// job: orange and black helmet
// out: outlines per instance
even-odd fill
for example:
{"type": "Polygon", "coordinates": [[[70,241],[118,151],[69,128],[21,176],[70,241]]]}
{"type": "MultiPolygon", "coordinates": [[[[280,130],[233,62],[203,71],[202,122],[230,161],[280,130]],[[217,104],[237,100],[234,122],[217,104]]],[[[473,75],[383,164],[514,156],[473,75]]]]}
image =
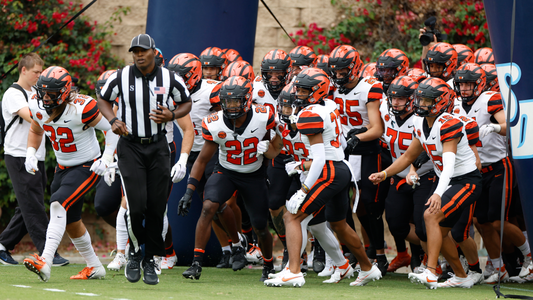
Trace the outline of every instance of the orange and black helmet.
{"type": "Polygon", "coordinates": [[[218,76],[220,78],[222,71],[227,65],[227,59],[225,55],[220,48],[216,47],[208,47],[201,53],[199,58],[203,67],[216,67],[220,68],[220,70],[218,76]]]}
{"type": "Polygon", "coordinates": [[[497,73],[495,65],[493,64],[485,63],[487,64],[482,64],[481,67],[485,72],[486,76],[486,80],[485,91],[493,91],[498,92],[500,91],[497,73]]]}
{"type": "Polygon", "coordinates": [[[331,77],[341,93],[346,92],[344,86],[349,83],[359,78],[360,72],[362,68],[363,63],[358,52],[355,47],[348,45],[340,45],[335,48],[329,55],[329,65],[331,72],[331,77]],[[337,78],[337,73],[336,75],[335,70],[341,70],[344,69],[348,69],[348,74],[341,78],[337,78]]]}
{"type": "Polygon", "coordinates": [[[477,98],[484,91],[486,83],[486,77],[485,72],[478,64],[474,63],[466,63],[457,69],[454,79],[454,86],[455,92],[457,96],[461,96],[462,101],[470,102],[472,100],[477,98]],[[468,97],[463,97],[461,94],[460,83],[465,83],[470,82],[474,83],[474,86],[472,95],[468,97]]]}
{"type": "Polygon", "coordinates": [[[210,96],[210,102],[211,106],[210,110],[213,111],[219,111],[221,108],[221,104],[219,95],[221,86],[223,82],[219,82],[212,90],[210,96]]]}
{"type": "Polygon", "coordinates": [[[231,63],[223,70],[222,75],[222,80],[226,80],[228,78],[232,76],[241,76],[247,79],[252,82],[255,78],[253,67],[247,62],[243,60],[239,60],[231,63]]]}
{"type": "Polygon", "coordinates": [[[225,80],[222,84],[220,88],[219,94],[220,102],[224,115],[229,119],[236,119],[242,116],[248,112],[251,106],[252,100],[252,86],[250,81],[240,76],[232,76],[225,80]],[[228,105],[232,101],[240,101],[239,107],[235,107],[228,105]]]}
{"type": "Polygon", "coordinates": [[[297,99],[301,104],[302,106],[306,106],[312,104],[318,103],[324,100],[328,95],[330,83],[330,80],[326,73],[322,70],[317,68],[308,68],[299,73],[294,80],[294,84],[298,90],[298,88],[303,88],[309,90],[309,94],[304,96],[307,99],[302,99],[302,96],[296,95],[297,99]]]}
{"type": "Polygon", "coordinates": [[[441,42],[436,44],[430,48],[424,61],[426,69],[427,74],[433,77],[438,77],[444,80],[449,80],[454,74],[455,70],[457,66],[458,56],[456,51],[450,44],[441,42]],[[440,76],[435,76],[438,74],[433,74],[430,71],[430,64],[438,64],[443,65],[443,69],[440,76]]]}
{"type": "Polygon", "coordinates": [[[475,60],[474,62],[480,65],[486,63],[496,64],[495,63],[492,49],[487,47],[486,47],[478,49],[474,52],[474,56],[475,60]]]}
{"type": "Polygon", "coordinates": [[[228,63],[228,64],[232,62],[237,61],[243,60],[239,52],[233,49],[223,49],[222,51],[225,55],[227,59],[228,63]]]}
{"type": "Polygon", "coordinates": [[[385,83],[390,83],[395,77],[405,75],[409,67],[409,60],[404,52],[398,49],[386,49],[378,58],[376,65],[376,70],[375,77],[379,80],[385,83]]]}
{"type": "Polygon", "coordinates": [[[308,66],[312,65],[315,61],[317,57],[315,53],[310,47],[304,46],[298,46],[294,48],[288,53],[292,62],[292,66],[308,66]]]}
{"type": "Polygon", "coordinates": [[[107,81],[107,80],[110,76],[116,72],[116,70],[112,69],[114,70],[107,70],[100,75],[96,82],[95,89],[95,91],[96,95],[101,97],[101,93],[100,95],[101,90],[107,81]]]}
{"type": "Polygon", "coordinates": [[[202,65],[199,59],[194,55],[190,53],[181,53],[174,56],[169,62],[167,68],[170,70],[175,72],[182,77],[188,90],[192,93],[192,91],[196,88],[202,77],[202,65]]]}
{"type": "Polygon", "coordinates": [[[369,77],[374,77],[374,76],[376,72],[376,64],[375,62],[371,62],[364,65],[361,71],[361,78],[369,77]]]}
{"type": "Polygon", "coordinates": [[[280,49],[275,49],[268,52],[263,58],[261,64],[261,75],[263,79],[263,83],[267,86],[269,92],[277,97],[282,88],[290,82],[290,78],[292,63],[290,58],[288,54],[284,51],[280,49]],[[270,73],[274,71],[280,71],[285,72],[279,78],[280,84],[272,84],[270,81],[272,75],[270,73]]]}
{"type": "Polygon", "coordinates": [[[314,63],[310,65],[310,67],[322,69],[326,74],[330,75],[329,62],[329,56],[326,54],[320,54],[322,55],[318,55],[314,63]]]}
{"type": "Polygon", "coordinates": [[[424,80],[428,78],[426,73],[422,69],[418,68],[412,68],[408,70],[407,69],[406,75],[411,77],[416,81],[419,83],[424,80]]]}
{"type": "Polygon", "coordinates": [[[69,101],[72,83],[72,78],[65,68],[57,66],[51,66],[42,72],[37,82],[37,100],[43,102],[43,107],[46,109],[53,109],[65,102],[69,101]],[[49,92],[54,93],[54,98],[50,97],[50,100],[45,100],[44,97],[49,92]]]}
{"type": "Polygon", "coordinates": [[[463,44],[454,44],[452,45],[456,51],[458,55],[458,66],[460,66],[466,63],[473,63],[474,61],[474,53],[471,49],[471,48],[463,44]]]}
{"type": "Polygon", "coordinates": [[[417,115],[423,117],[434,117],[446,112],[451,113],[453,109],[455,94],[445,81],[439,78],[431,77],[420,83],[415,92],[414,110],[417,115]],[[422,105],[422,100],[424,103],[433,103],[429,105],[422,105]]]}
{"type": "Polygon", "coordinates": [[[391,83],[387,92],[388,104],[388,108],[391,113],[397,116],[400,116],[404,114],[409,113],[413,111],[414,97],[414,93],[418,86],[418,82],[411,77],[406,75],[404,76],[400,76],[394,79],[391,83]],[[392,102],[392,98],[406,98],[405,106],[401,109],[395,109],[392,102]]]}
{"type": "Polygon", "coordinates": [[[277,99],[277,110],[279,118],[284,122],[288,124],[290,123],[290,115],[297,115],[298,111],[298,106],[296,103],[296,88],[293,82],[284,87],[277,99]],[[287,114],[283,112],[283,107],[291,107],[291,114],[287,114]]]}
{"type": "Polygon", "coordinates": [[[155,62],[156,66],[158,66],[163,67],[165,64],[165,60],[163,55],[160,49],[159,48],[155,48],[155,62]]]}

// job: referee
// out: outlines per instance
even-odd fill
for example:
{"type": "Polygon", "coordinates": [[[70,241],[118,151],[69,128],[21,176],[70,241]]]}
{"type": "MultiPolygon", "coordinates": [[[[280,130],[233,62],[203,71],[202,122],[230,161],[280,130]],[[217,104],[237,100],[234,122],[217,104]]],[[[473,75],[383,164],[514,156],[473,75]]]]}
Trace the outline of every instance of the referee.
{"type": "Polygon", "coordinates": [[[109,77],[101,92],[101,96],[98,100],[99,109],[112,125],[113,132],[121,136],[117,146],[118,165],[128,205],[126,220],[130,242],[129,260],[125,272],[127,279],[131,282],[137,282],[141,275],[141,263],[144,270],[143,281],[147,284],[157,284],[159,281],[155,271],[154,255],[165,256],[165,249],[162,234],[164,216],[169,187],[171,166],[169,149],[165,134],[165,123],[187,115],[191,108],[189,94],[181,78],[170,71],[155,64],[155,41],[148,34],[140,34],[132,39],[129,51],[132,52],[134,65],[124,67],[109,77]],[[112,103],[119,96],[117,116],[113,114],[112,103]],[[140,244],[145,244],[145,255],[143,261],[140,244]],[[158,118],[150,117],[155,114],[162,116],[158,118]]]}

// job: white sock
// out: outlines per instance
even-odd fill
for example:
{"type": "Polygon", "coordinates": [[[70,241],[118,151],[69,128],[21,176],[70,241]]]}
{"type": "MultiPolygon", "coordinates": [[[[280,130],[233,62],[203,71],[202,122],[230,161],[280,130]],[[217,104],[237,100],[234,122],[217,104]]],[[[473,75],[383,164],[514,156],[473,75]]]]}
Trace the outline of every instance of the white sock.
{"type": "Polygon", "coordinates": [[[71,238],[71,240],[74,245],[86,262],[88,267],[97,267],[102,265],[95,253],[91,243],[91,238],[87,231],[85,231],[84,235],[78,238],[71,238]]]}
{"type": "Polygon", "coordinates": [[[242,247],[242,245],[240,241],[236,243],[232,243],[232,247],[242,247]]]}
{"type": "Polygon", "coordinates": [[[345,264],[346,260],[341,251],[340,246],[332,231],[328,228],[326,222],[310,226],[309,225],[309,230],[318,241],[326,253],[333,261],[336,266],[341,266],[345,264]]]}
{"type": "Polygon", "coordinates": [[[165,211],[163,221],[163,227],[162,236],[164,242],[166,240],[166,236],[168,231],[169,225],[167,214],[168,207],[167,205],[167,209],[165,211]]]}
{"type": "Polygon", "coordinates": [[[7,250],[4,245],[0,243],[0,251],[7,251],[7,250]]]}
{"type": "Polygon", "coordinates": [[[306,249],[307,243],[307,235],[308,237],[307,228],[309,223],[313,217],[312,213],[305,218],[305,219],[301,221],[300,226],[301,224],[302,242],[300,256],[301,256],[306,249]]]}
{"type": "Polygon", "coordinates": [[[222,251],[227,251],[231,252],[231,248],[228,244],[228,246],[221,247],[222,249],[222,251]]]}
{"type": "Polygon", "coordinates": [[[530,249],[527,239],[526,241],[523,245],[519,246],[518,247],[518,248],[522,253],[524,256],[528,256],[526,255],[530,254],[530,249]]]}
{"type": "Polygon", "coordinates": [[[522,232],[526,239],[526,243],[528,243],[528,238],[527,231],[522,231],[522,232]]]}
{"type": "Polygon", "coordinates": [[[501,268],[503,264],[503,262],[501,256],[496,259],[492,259],[492,263],[495,269],[501,268]]]}
{"type": "Polygon", "coordinates": [[[42,256],[48,264],[52,264],[55,253],[61,241],[64,234],[66,228],[67,216],[66,210],[64,208],[59,202],[55,201],[50,205],[50,219],[47,230],[46,234],[46,238],[45,247],[43,251],[42,256]]]}
{"type": "Polygon", "coordinates": [[[116,236],[117,250],[125,250],[128,240],[128,234],[127,229],[126,222],[124,217],[126,212],[126,209],[121,206],[119,210],[117,215],[116,228],[116,236]]]}

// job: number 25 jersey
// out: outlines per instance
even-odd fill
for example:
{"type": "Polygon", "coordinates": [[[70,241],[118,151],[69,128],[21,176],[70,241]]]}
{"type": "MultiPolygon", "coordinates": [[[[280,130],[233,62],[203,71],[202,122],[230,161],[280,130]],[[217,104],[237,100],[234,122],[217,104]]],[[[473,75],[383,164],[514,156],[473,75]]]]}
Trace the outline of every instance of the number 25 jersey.
{"type": "Polygon", "coordinates": [[[236,136],[234,134],[232,121],[223,116],[223,111],[212,114],[204,118],[202,124],[202,133],[204,139],[219,144],[219,164],[223,167],[229,170],[241,173],[251,173],[256,171],[261,167],[263,160],[263,155],[257,155],[257,145],[265,136],[269,130],[274,128],[276,124],[274,112],[268,106],[256,105],[252,105],[247,114],[246,122],[240,127],[236,128],[236,136]]]}

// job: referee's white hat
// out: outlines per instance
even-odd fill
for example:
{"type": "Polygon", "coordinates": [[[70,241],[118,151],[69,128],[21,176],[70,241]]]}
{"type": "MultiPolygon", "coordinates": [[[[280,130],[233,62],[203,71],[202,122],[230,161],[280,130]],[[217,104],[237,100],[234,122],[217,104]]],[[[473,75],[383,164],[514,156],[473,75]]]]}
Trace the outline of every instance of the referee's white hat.
{"type": "Polygon", "coordinates": [[[129,52],[130,52],[136,47],[140,47],[144,49],[154,49],[156,48],[154,39],[152,38],[147,34],[139,34],[139,35],[133,38],[130,45],[129,52]]]}

